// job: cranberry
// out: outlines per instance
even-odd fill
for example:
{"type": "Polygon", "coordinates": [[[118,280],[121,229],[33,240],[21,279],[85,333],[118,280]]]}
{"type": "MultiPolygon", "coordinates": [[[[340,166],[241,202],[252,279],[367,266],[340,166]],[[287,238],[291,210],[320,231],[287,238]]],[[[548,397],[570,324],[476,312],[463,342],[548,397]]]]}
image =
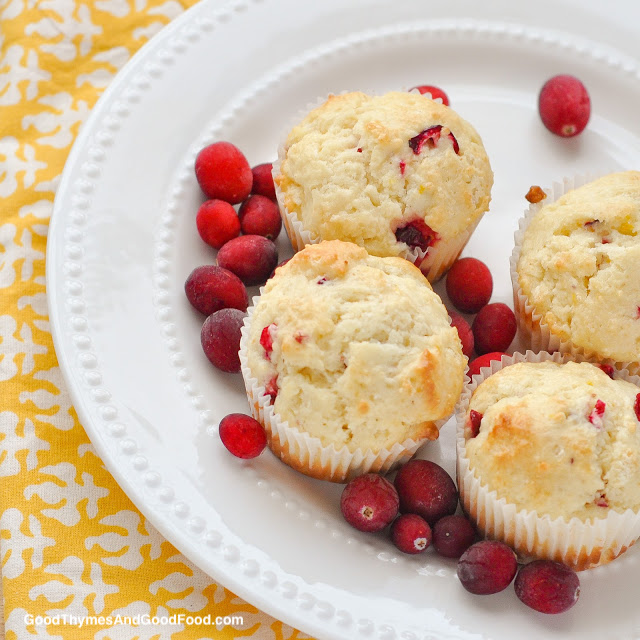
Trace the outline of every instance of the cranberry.
{"type": "Polygon", "coordinates": [[[276,245],[270,239],[257,235],[244,235],[229,241],[219,251],[217,257],[218,265],[233,272],[247,285],[255,285],[265,282],[278,263],[278,255],[276,245]]]}
{"type": "Polygon", "coordinates": [[[278,393],[277,374],[267,382],[265,386],[265,394],[271,397],[271,404],[274,403],[278,393]]]}
{"type": "Polygon", "coordinates": [[[275,240],[279,234],[282,226],[282,221],[277,204],[272,200],[264,196],[255,194],[250,196],[242,205],[239,210],[238,214],[240,221],[242,232],[248,235],[260,235],[275,240]]]}
{"type": "Polygon", "coordinates": [[[417,90],[420,94],[425,96],[437,102],[439,102],[449,107],[450,103],[447,94],[441,89],[435,86],[429,85],[419,85],[409,89],[410,92],[417,90]]]}
{"type": "Polygon", "coordinates": [[[394,481],[400,500],[400,512],[405,513],[413,513],[421,515],[432,527],[439,518],[455,513],[458,502],[458,494],[453,480],[442,467],[431,461],[415,459],[405,464],[398,472],[394,481]]]}
{"type": "Polygon", "coordinates": [[[277,264],[277,265],[272,272],[269,277],[270,278],[274,276],[277,269],[282,266],[286,264],[290,259],[289,257],[288,259],[286,259],[277,264]]]}
{"type": "Polygon", "coordinates": [[[231,204],[241,203],[249,194],[251,190],[253,179],[252,171],[244,155],[236,146],[228,142],[221,141],[211,144],[200,151],[196,158],[195,165],[195,172],[197,180],[202,190],[208,198],[223,200],[231,204]]]}
{"type": "Polygon", "coordinates": [[[572,75],[557,75],[548,80],[541,89],[538,100],[538,109],[543,123],[550,132],[563,137],[572,137],[583,131],[589,121],[590,113],[590,99],[587,90],[581,81],[572,75]]]}
{"type": "Polygon", "coordinates": [[[240,235],[241,225],[238,215],[232,205],[222,200],[216,199],[206,201],[200,206],[196,215],[196,225],[199,235],[205,243],[219,250],[228,241],[240,235]]]}
{"type": "Polygon", "coordinates": [[[264,163],[254,166],[252,169],[253,182],[251,190],[251,193],[261,195],[274,200],[276,199],[275,187],[272,175],[272,163],[264,163]]]}
{"type": "Polygon", "coordinates": [[[599,429],[603,427],[603,416],[606,408],[606,404],[602,400],[598,399],[596,402],[594,407],[588,417],[589,422],[599,429]]]}
{"type": "MultiPolygon", "coordinates": [[[[441,136],[442,125],[435,125],[424,130],[409,140],[409,144],[415,155],[419,155],[425,145],[431,149],[437,147],[441,136]]],[[[454,152],[459,155],[459,146],[457,140],[452,132],[448,132],[447,136],[452,142],[454,152]]]]}
{"type": "Polygon", "coordinates": [[[612,379],[614,379],[614,376],[615,370],[613,366],[608,364],[599,364],[598,367],[612,379]]]}
{"type": "Polygon", "coordinates": [[[463,515],[448,515],[438,520],[433,529],[433,545],[435,549],[440,555],[451,558],[459,558],[475,540],[475,531],[471,523],[463,515]]]}
{"type": "Polygon", "coordinates": [[[421,517],[415,514],[402,514],[393,523],[391,529],[391,537],[394,544],[400,551],[410,554],[416,554],[422,552],[431,544],[432,538],[431,526],[421,517]]]}
{"type": "Polygon", "coordinates": [[[456,261],[447,273],[446,282],[446,291],[452,303],[458,310],[468,313],[476,313],[489,302],[493,289],[493,282],[491,274],[486,264],[476,258],[466,257],[456,261]]]}
{"type": "Polygon", "coordinates": [[[222,419],[219,425],[219,435],[224,446],[235,456],[244,459],[249,459],[257,457],[264,449],[267,444],[267,440],[264,428],[258,421],[251,417],[243,414],[236,413],[228,415],[222,419]]]}
{"type": "Polygon", "coordinates": [[[548,614],[561,613],[568,610],[577,602],[580,591],[580,583],[579,578],[575,571],[563,564],[549,560],[539,559],[521,567],[515,579],[514,586],[517,597],[526,605],[537,611],[548,614]]]}
{"type": "Polygon", "coordinates": [[[269,325],[264,327],[261,333],[259,343],[263,348],[265,352],[265,357],[269,360],[273,349],[273,337],[275,333],[277,326],[273,323],[269,325]]]}
{"type": "Polygon", "coordinates": [[[496,351],[506,351],[514,338],[517,330],[516,318],[513,312],[505,303],[493,303],[484,306],[478,313],[473,321],[472,328],[474,336],[476,353],[483,354],[496,351]]]}
{"type": "Polygon", "coordinates": [[[245,312],[248,305],[248,297],[246,289],[241,280],[233,273],[220,267],[212,265],[197,266],[188,277],[185,283],[185,289],[186,297],[194,308],[207,316],[223,308],[235,308],[245,312]]]}
{"type": "Polygon", "coordinates": [[[460,340],[462,344],[462,349],[463,353],[467,358],[471,358],[474,348],[474,340],[473,333],[469,324],[462,315],[449,311],[449,315],[451,319],[451,325],[457,329],[460,340]]]}
{"type": "Polygon", "coordinates": [[[480,428],[481,423],[483,416],[483,414],[474,410],[470,410],[469,415],[469,420],[468,424],[470,437],[474,438],[478,435],[480,428]]]}
{"type": "Polygon", "coordinates": [[[201,344],[206,356],[212,364],[221,370],[230,373],[238,373],[241,367],[239,357],[240,333],[246,313],[236,309],[221,309],[206,318],[201,329],[201,344]]]}
{"type": "Polygon", "coordinates": [[[398,242],[403,242],[412,248],[417,247],[424,251],[437,242],[439,238],[438,234],[421,219],[415,219],[403,226],[395,229],[395,236],[398,242]]]}
{"type": "Polygon", "coordinates": [[[505,589],[511,582],[516,574],[518,566],[516,556],[512,549],[502,541],[484,540],[473,544],[460,556],[457,568],[457,574],[463,587],[469,592],[480,595],[485,595],[497,593],[505,589]]]}
{"type": "Polygon", "coordinates": [[[469,368],[467,374],[470,378],[474,375],[480,374],[480,369],[484,367],[489,367],[491,361],[495,360],[499,361],[503,355],[509,355],[503,352],[497,351],[495,352],[490,352],[476,358],[469,364],[469,368]]]}
{"type": "Polygon", "coordinates": [[[638,420],[640,421],[640,393],[636,395],[636,396],[634,404],[634,408],[635,414],[638,420]]]}
{"type": "Polygon", "coordinates": [[[368,473],[355,478],[346,485],[341,496],[340,507],[345,520],[352,526],[361,531],[372,532],[381,530],[394,520],[398,512],[398,494],[393,485],[383,477],[374,473],[368,473]]]}

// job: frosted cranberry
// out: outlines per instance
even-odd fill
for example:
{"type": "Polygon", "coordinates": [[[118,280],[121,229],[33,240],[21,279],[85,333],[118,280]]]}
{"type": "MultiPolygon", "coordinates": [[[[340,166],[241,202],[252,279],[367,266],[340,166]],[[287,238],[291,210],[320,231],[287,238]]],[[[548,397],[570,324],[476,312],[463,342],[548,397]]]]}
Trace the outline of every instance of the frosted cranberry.
{"type": "Polygon", "coordinates": [[[437,242],[439,238],[438,234],[428,225],[422,219],[415,219],[400,227],[396,228],[395,232],[395,236],[398,242],[403,242],[412,248],[417,247],[424,251],[437,242]]]}
{"type": "Polygon", "coordinates": [[[471,378],[472,376],[480,373],[480,368],[489,367],[491,361],[495,360],[500,361],[501,357],[509,354],[499,351],[484,354],[471,361],[467,374],[471,378]]]}
{"type": "Polygon", "coordinates": [[[493,289],[493,282],[491,274],[486,264],[476,258],[466,257],[456,261],[449,270],[446,277],[446,292],[453,305],[459,310],[466,313],[476,313],[489,302],[493,289]]]}
{"type": "Polygon", "coordinates": [[[480,428],[483,414],[479,412],[472,409],[469,413],[469,417],[468,421],[469,431],[470,437],[474,438],[478,435],[480,428]]]}
{"type": "Polygon", "coordinates": [[[577,602],[580,591],[580,582],[577,573],[565,565],[557,562],[541,559],[522,566],[518,572],[514,584],[515,592],[518,598],[526,605],[539,612],[550,614],[561,613],[568,610],[577,602]]]}
{"type": "Polygon", "coordinates": [[[568,75],[558,75],[551,78],[543,85],[538,98],[538,109],[543,123],[548,130],[557,135],[564,137],[572,137],[583,131],[589,121],[590,113],[590,100],[588,92],[582,82],[574,76],[568,75]]]}
{"type": "Polygon", "coordinates": [[[614,376],[615,370],[613,366],[608,364],[599,364],[598,367],[612,379],[614,379],[614,376]]]}
{"type": "Polygon", "coordinates": [[[398,472],[394,481],[400,500],[400,512],[405,513],[413,513],[421,515],[432,527],[439,518],[455,513],[458,502],[458,496],[455,483],[445,470],[434,462],[420,459],[414,459],[405,464],[398,472]]]}
{"type": "Polygon", "coordinates": [[[517,329],[516,319],[512,310],[505,303],[492,303],[484,306],[477,314],[472,325],[475,343],[476,353],[483,354],[496,351],[505,351],[514,339],[517,329]]]}
{"type": "Polygon", "coordinates": [[[217,257],[218,265],[231,271],[235,274],[247,285],[255,285],[265,282],[278,263],[278,252],[275,244],[267,238],[257,235],[245,235],[234,239],[226,243],[219,251],[217,257]]]}
{"type": "Polygon", "coordinates": [[[391,529],[391,537],[394,544],[400,551],[410,554],[416,554],[422,552],[431,544],[432,538],[431,526],[421,517],[415,514],[402,514],[393,523],[391,529]]]}
{"type": "Polygon", "coordinates": [[[463,587],[469,592],[480,595],[485,595],[497,593],[505,589],[511,582],[516,574],[518,566],[516,556],[512,549],[501,541],[485,540],[473,544],[460,556],[457,567],[457,574],[463,587]]]}
{"type": "Polygon", "coordinates": [[[596,402],[594,407],[588,417],[589,422],[599,429],[603,428],[603,416],[606,408],[606,404],[602,400],[598,399],[596,402]]]}
{"type": "Polygon", "coordinates": [[[463,316],[449,310],[449,315],[451,319],[451,325],[457,329],[460,340],[462,344],[462,349],[463,353],[467,358],[471,358],[474,350],[474,340],[473,333],[469,324],[463,316]]]}
{"type": "Polygon", "coordinates": [[[254,166],[252,169],[253,182],[251,190],[251,193],[261,195],[274,200],[276,199],[275,187],[272,175],[272,163],[264,163],[254,166]]]}
{"type": "Polygon", "coordinates": [[[439,102],[447,106],[450,104],[447,94],[443,90],[438,87],[430,85],[419,85],[411,88],[409,91],[417,91],[421,94],[437,102],[439,102]]]}
{"type": "Polygon", "coordinates": [[[361,531],[372,532],[381,530],[393,521],[398,513],[398,494],[393,485],[383,477],[373,472],[356,477],[345,486],[341,496],[340,507],[345,520],[352,526],[361,531]]]}
{"type": "Polygon", "coordinates": [[[196,217],[196,225],[199,235],[205,243],[219,250],[228,241],[239,236],[241,229],[241,225],[238,215],[232,205],[222,200],[215,199],[206,201],[199,207],[196,217]]]}
{"type": "Polygon", "coordinates": [[[635,414],[638,420],[640,421],[640,393],[635,397],[634,408],[635,414]]]}
{"type": "Polygon", "coordinates": [[[201,344],[206,356],[212,364],[221,370],[230,373],[236,373],[240,371],[239,348],[241,330],[246,313],[236,309],[221,309],[206,318],[201,329],[201,344]]]}
{"type": "MultiPolygon", "coordinates": [[[[437,147],[441,136],[442,129],[442,125],[435,125],[424,130],[409,140],[409,145],[415,154],[419,155],[425,145],[429,148],[432,149],[437,147]]],[[[447,136],[452,143],[453,149],[456,154],[459,154],[459,146],[457,140],[452,132],[448,132],[447,136]]]]}
{"type": "Polygon", "coordinates": [[[269,325],[264,327],[261,333],[259,343],[263,348],[265,352],[265,357],[269,360],[273,349],[273,339],[277,326],[273,323],[269,325]]]}
{"type": "Polygon", "coordinates": [[[240,203],[248,196],[251,190],[253,179],[252,171],[244,155],[236,146],[228,142],[220,141],[207,146],[198,153],[195,162],[195,170],[196,178],[202,190],[209,199],[220,199],[232,204],[240,203]]]}
{"type": "Polygon", "coordinates": [[[247,235],[260,235],[275,240],[279,234],[282,226],[282,221],[277,204],[273,200],[261,195],[251,195],[241,206],[238,213],[240,221],[242,232],[247,235]]]}
{"type": "Polygon", "coordinates": [[[433,529],[433,546],[438,553],[443,556],[453,558],[459,558],[474,541],[476,533],[471,523],[463,515],[448,515],[438,520],[433,529]]]}
{"type": "Polygon", "coordinates": [[[194,308],[207,316],[223,308],[235,308],[245,312],[248,305],[248,297],[246,289],[241,280],[233,273],[220,267],[212,265],[203,265],[195,268],[188,277],[185,283],[185,289],[186,297],[194,308]]]}
{"type": "Polygon", "coordinates": [[[257,457],[264,449],[267,444],[267,440],[264,428],[258,421],[251,417],[243,414],[236,413],[228,415],[222,419],[219,425],[219,435],[224,446],[235,456],[244,459],[249,459],[257,457]]]}

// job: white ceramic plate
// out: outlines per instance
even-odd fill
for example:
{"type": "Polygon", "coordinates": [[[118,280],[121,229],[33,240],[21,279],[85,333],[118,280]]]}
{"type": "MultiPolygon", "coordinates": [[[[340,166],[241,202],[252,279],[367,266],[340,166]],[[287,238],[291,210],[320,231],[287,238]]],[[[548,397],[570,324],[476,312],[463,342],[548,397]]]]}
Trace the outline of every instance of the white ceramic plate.
{"type": "MultiPolygon", "coordinates": [[[[252,165],[271,159],[293,115],[308,102],[331,91],[358,89],[380,92],[429,82],[447,90],[454,108],[474,124],[484,139],[496,175],[492,205],[465,252],[487,261],[495,277],[494,301],[511,301],[508,267],[513,231],[525,205],[524,195],[531,184],[545,185],[568,174],[638,166],[640,159],[640,75],[632,59],[576,36],[506,23],[431,18],[421,3],[338,2],[304,3],[288,0],[224,4],[205,1],[174,22],[138,54],[109,87],[77,140],[60,184],[48,241],[47,278],[51,322],[58,357],[79,415],[99,453],[125,491],[157,528],[197,565],[244,598],[277,617],[322,639],[393,638],[564,638],[629,640],[640,635],[637,595],[640,555],[632,550],[610,565],[582,575],[582,599],[569,613],[555,617],[536,614],[518,603],[512,589],[484,599],[464,592],[455,575],[455,564],[429,552],[419,557],[401,556],[384,535],[362,535],[345,525],[338,510],[340,487],[304,478],[266,453],[252,462],[241,462],[225,452],[216,435],[217,421],[228,412],[248,410],[240,378],[213,370],[199,348],[200,319],[183,296],[183,282],[193,267],[214,261],[214,254],[198,239],[193,218],[201,197],[191,170],[195,154],[204,144],[219,139],[231,140],[244,150],[252,165]],[[545,79],[561,70],[581,76],[591,92],[594,112],[588,130],[576,139],[562,140],[545,132],[536,113],[536,93],[545,79]]],[[[454,473],[453,426],[446,426],[439,441],[424,452],[454,473]]],[[[287,256],[286,239],[282,237],[282,258],[287,256]]]]}

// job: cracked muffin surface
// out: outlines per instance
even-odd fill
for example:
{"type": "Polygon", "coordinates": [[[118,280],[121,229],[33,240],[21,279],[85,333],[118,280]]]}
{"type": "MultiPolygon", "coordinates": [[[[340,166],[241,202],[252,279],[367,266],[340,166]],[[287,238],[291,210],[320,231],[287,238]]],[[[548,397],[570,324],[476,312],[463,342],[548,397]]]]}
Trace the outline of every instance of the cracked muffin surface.
{"type": "Polygon", "coordinates": [[[530,303],[554,335],[577,346],[594,352],[601,358],[610,358],[619,362],[639,362],[640,353],[640,171],[627,171],[608,175],[568,192],[554,202],[540,208],[525,231],[517,267],[518,283],[530,303]]]}

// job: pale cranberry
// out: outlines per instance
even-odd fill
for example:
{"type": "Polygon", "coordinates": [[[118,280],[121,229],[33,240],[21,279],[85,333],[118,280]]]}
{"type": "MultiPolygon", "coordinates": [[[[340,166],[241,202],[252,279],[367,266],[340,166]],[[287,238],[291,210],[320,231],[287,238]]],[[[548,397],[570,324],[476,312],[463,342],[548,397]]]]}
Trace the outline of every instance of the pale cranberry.
{"type": "Polygon", "coordinates": [[[254,285],[264,283],[277,265],[278,261],[278,254],[276,246],[271,240],[262,236],[254,235],[245,235],[234,239],[226,243],[219,251],[217,257],[218,265],[233,272],[247,285],[254,285]]]}
{"type": "Polygon", "coordinates": [[[206,200],[199,208],[196,217],[196,227],[200,236],[205,243],[219,250],[228,241],[239,236],[241,229],[241,225],[238,215],[232,205],[220,199],[206,200]]]}
{"type": "Polygon", "coordinates": [[[260,235],[275,241],[281,230],[282,221],[277,204],[272,200],[264,196],[256,194],[250,196],[241,206],[238,213],[242,232],[247,235],[260,235]]]}
{"type": "Polygon", "coordinates": [[[493,282],[491,274],[486,264],[476,258],[466,257],[456,261],[449,270],[446,277],[446,288],[447,294],[453,305],[459,310],[466,313],[476,313],[489,302],[493,291],[493,282]]]}
{"type": "Polygon", "coordinates": [[[580,583],[578,575],[575,571],[563,564],[549,560],[539,559],[521,567],[515,579],[514,586],[516,595],[524,604],[537,611],[548,614],[562,613],[571,608],[578,601],[580,590],[580,583]]]}
{"type": "Polygon", "coordinates": [[[381,530],[391,523],[398,514],[398,494],[393,485],[383,477],[374,473],[368,473],[355,478],[346,485],[341,495],[340,507],[345,520],[352,526],[361,531],[371,532],[381,530]]]}
{"type": "Polygon", "coordinates": [[[400,551],[409,554],[416,554],[421,552],[428,548],[432,540],[432,533],[431,528],[427,522],[421,517],[415,514],[402,514],[393,523],[391,529],[391,537],[394,544],[400,551]]]}
{"type": "Polygon", "coordinates": [[[432,461],[415,459],[402,466],[396,476],[394,482],[400,501],[400,512],[405,513],[414,513],[420,515],[432,526],[440,518],[454,513],[458,503],[458,495],[454,481],[444,469],[432,461]]]}
{"type": "Polygon", "coordinates": [[[516,556],[512,549],[502,542],[490,540],[483,540],[472,545],[462,554],[458,561],[457,574],[463,587],[473,594],[484,595],[497,593],[505,589],[511,582],[516,574],[518,566],[516,556]]]}
{"type": "Polygon", "coordinates": [[[230,373],[238,373],[241,367],[238,353],[241,335],[241,330],[246,313],[236,309],[221,309],[206,318],[201,329],[201,345],[209,361],[220,370],[230,373]]]}
{"type": "Polygon", "coordinates": [[[249,459],[257,457],[264,449],[267,444],[267,440],[265,431],[263,427],[258,421],[251,417],[243,414],[236,413],[228,415],[222,419],[219,425],[219,435],[223,444],[231,454],[242,459],[249,459]]]}
{"type": "Polygon", "coordinates": [[[474,336],[476,353],[483,354],[498,351],[506,351],[515,337],[517,326],[515,316],[512,310],[505,303],[492,303],[484,306],[477,314],[472,325],[472,329],[474,336]]]}
{"type": "Polygon", "coordinates": [[[254,166],[252,169],[253,181],[251,193],[261,195],[269,198],[275,201],[276,197],[275,187],[272,175],[272,163],[264,163],[254,166]]]}
{"type": "Polygon", "coordinates": [[[461,515],[454,515],[444,516],[436,522],[433,531],[433,546],[438,553],[443,556],[453,558],[459,558],[474,541],[476,534],[474,529],[468,519],[461,515]]]}
{"type": "Polygon", "coordinates": [[[552,77],[543,86],[538,97],[538,106],[541,119],[548,130],[557,135],[564,137],[572,137],[583,131],[589,121],[591,107],[588,91],[580,80],[573,76],[564,74],[552,77]]]}
{"type": "Polygon", "coordinates": [[[246,289],[241,280],[230,271],[214,265],[203,265],[195,268],[188,277],[185,283],[185,291],[187,299],[195,309],[207,316],[223,308],[235,308],[245,312],[248,305],[248,297],[246,289]]]}
{"type": "Polygon", "coordinates": [[[253,179],[252,171],[244,155],[236,146],[228,142],[221,141],[209,145],[200,151],[196,158],[195,165],[195,172],[197,180],[202,190],[209,199],[220,199],[232,204],[240,203],[248,196],[251,190],[253,179]]]}

